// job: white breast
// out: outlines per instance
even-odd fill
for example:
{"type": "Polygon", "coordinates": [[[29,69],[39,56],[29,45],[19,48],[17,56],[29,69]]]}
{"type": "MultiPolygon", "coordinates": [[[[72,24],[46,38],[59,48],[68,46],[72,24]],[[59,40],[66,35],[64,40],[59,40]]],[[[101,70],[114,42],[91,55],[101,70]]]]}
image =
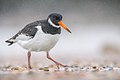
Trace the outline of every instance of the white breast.
{"type": "Polygon", "coordinates": [[[42,29],[41,31],[41,26],[36,26],[36,27],[38,30],[34,38],[27,40],[18,40],[17,43],[21,46],[26,49],[28,49],[32,51],[38,51],[36,52],[41,51],[48,51],[54,47],[57,42],[59,38],[59,34],[51,35],[52,34],[47,34],[43,33],[42,29]]]}

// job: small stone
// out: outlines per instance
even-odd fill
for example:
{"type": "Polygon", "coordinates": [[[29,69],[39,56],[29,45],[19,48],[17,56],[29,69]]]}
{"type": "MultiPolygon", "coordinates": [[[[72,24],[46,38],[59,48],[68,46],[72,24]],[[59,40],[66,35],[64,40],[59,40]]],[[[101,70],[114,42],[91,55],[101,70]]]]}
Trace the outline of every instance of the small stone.
{"type": "Polygon", "coordinates": [[[7,69],[11,67],[11,65],[8,65],[3,68],[6,68],[7,69]]]}
{"type": "Polygon", "coordinates": [[[66,67],[64,70],[67,72],[73,72],[74,71],[73,68],[70,67],[66,67]]]}
{"type": "Polygon", "coordinates": [[[39,70],[43,70],[43,68],[39,68],[39,70]]]}
{"type": "Polygon", "coordinates": [[[19,70],[19,68],[18,67],[15,67],[11,68],[11,70],[19,70]]]}
{"type": "Polygon", "coordinates": [[[93,65],[93,69],[96,69],[98,67],[94,66],[93,65]]]}
{"type": "Polygon", "coordinates": [[[44,67],[43,70],[45,71],[49,71],[49,67],[44,67]]]}

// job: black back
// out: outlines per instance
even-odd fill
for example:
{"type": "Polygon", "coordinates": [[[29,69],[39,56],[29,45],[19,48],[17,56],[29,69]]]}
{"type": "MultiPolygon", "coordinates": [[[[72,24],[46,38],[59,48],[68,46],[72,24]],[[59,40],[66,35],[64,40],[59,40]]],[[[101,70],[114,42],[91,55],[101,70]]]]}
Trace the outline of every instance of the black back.
{"type": "Polygon", "coordinates": [[[12,39],[16,39],[16,37],[20,34],[25,34],[26,36],[30,36],[32,39],[34,37],[37,31],[38,30],[34,27],[37,26],[39,24],[37,20],[36,22],[31,23],[27,25],[14,36],[13,35],[12,39]]]}
{"type": "Polygon", "coordinates": [[[52,34],[52,35],[56,34],[60,34],[61,33],[61,29],[59,28],[54,27],[49,24],[47,20],[39,20],[41,21],[36,21],[27,25],[20,31],[14,36],[11,38],[15,39],[19,34],[25,34],[26,36],[30,36],[32,39],[34,37],[37,31],[36,25],[37,26],[41,26],[44,33],[47,34],[52,34]]]}
{"type": "Polygon", "coordinates": [[[57,28],[52,26],[52,25],[49,24],[47,20],[39,20],[41,21],[36,21],[31,23],[27,25],[15,35],[11,38],[8,40],[6,40],[7,43],[11,43],[8,45],[12,45],[15,41],[14,40],[19,36],[17,35],[23,34],[30,37],[30,40],[32,37],[33,39],[38,30],[36,27],[37,26],[41,26],[42,31],[46,34],[52,34],[50,35],[60,34],[61,32],[61,28],[57,28]]]}

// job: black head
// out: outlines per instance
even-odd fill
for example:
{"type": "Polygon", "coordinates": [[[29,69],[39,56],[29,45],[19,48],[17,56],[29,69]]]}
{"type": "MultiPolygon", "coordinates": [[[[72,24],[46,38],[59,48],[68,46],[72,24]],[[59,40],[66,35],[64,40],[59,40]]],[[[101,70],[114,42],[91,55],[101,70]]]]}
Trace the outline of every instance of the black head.
{"type": "Polygon", "coordinates": [[[71,33],[71,32],[62,22],[62,15],[61,15],[57,13],[53,13],[49,15],[47,19],[49,24],[53,26],[54,27],[55,27],[59,28],[60,26],[66,30],[71,33]]]}
{"type": "Polygon", "coordinates": [[[57,13],[53,13],[49,15],[48,18],[49,19],[56,25],[60,25],[57,23],[62,20],[62,15],[57,13]]]}

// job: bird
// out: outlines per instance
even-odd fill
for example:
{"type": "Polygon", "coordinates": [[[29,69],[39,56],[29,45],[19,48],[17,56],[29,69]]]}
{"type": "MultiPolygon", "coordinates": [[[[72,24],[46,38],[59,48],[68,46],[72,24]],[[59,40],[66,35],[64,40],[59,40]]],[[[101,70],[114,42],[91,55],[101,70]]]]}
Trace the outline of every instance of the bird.
{"type": "Polygon", "coordinates": [[[30,61],[31,56],[31,52],[36,51],[34,52],[39,52],[43,51],[46,52],[47,58],[55,63],[58,69],[59,69],[61,65],[63,67],[67,66],[60,63],[55,60],[49,55],[49,51],[55,46],[59,39],[61,32],[61,27],[68,31],[70,34],[71,32],[62,21],[62,15],[58,13],[51,13],[46,19],[42,20],[35,21],[28,24],[16,34],[12,37],[4,42],[9,43],[8,46],[12,45],[13,43],[17,43],[19,45],[23,48],[27,50],[28,51],[27,55],[28,61],[27,59],[28,63],[28,69],[32,69],[31,64],[31,59],[30,61]]]}

